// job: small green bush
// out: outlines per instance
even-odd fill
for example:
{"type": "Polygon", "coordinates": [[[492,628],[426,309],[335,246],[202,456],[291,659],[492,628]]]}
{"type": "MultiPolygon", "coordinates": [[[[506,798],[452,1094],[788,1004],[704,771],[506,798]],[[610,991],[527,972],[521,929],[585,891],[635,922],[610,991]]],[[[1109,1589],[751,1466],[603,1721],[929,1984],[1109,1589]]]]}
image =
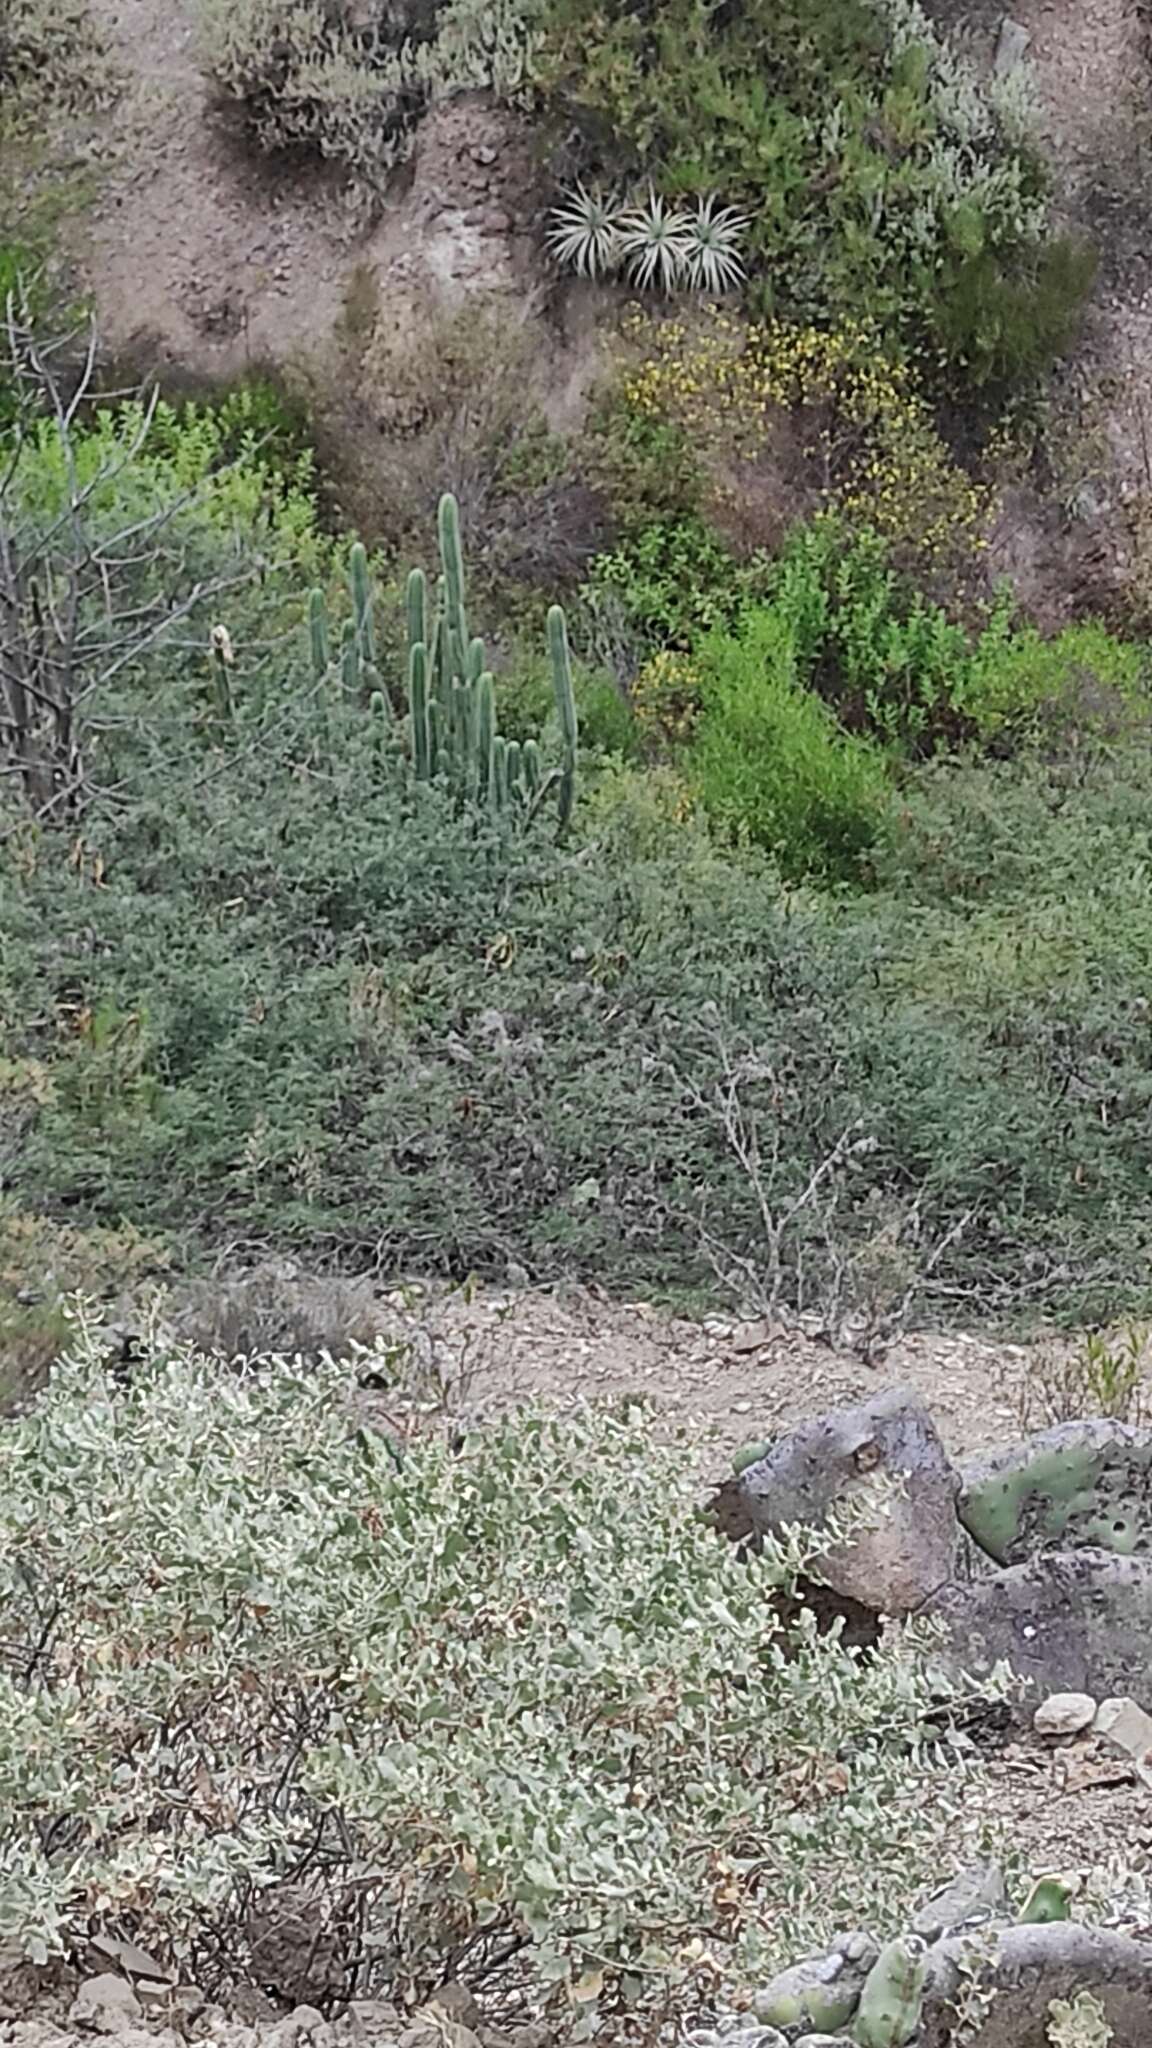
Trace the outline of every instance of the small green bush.
{"type": "Polygon", "coordinates": [[[741,565],[704,521],[691,515],[647,524],[591,564],[588,590],[593,597],[604,591],[615,592],[645,645],[685,647],[700,633],[719,625],[732,626],[745,605],[765,588],[769,565],[760,558],[741,565]]]}
{"type": "Polygon", "coordinates": [[[771,1595],[792,1587],[817,1539],[796,1537],[745,1561],[696,1515],[694,1466],[684,1444],[658,1450],[644,1410],[580,1412],[561,1421],[523,1412],[454,1446],[436,1433],[409,1442],[402,1460],[354,1415],[354,1375],[346,1366],[263,1360],[255,1373],[157,1350],[133,1367],[129,1388],[103,1374],[99,1331],[83,1336],[34,1409],[8,1426],[0,1516],[0,1585],[8,1653],[0,1670],[0,1921],[6,1940],[41,1961],[109,1915],[213,1994],[226,1972],[266,1986],[275,1963],[252,1948],[287,1879],[309,1930],[293,1993],[329,2008],[400,1983],[418,2000],[474,1954],[487,1991],[526,1985],[562,2032],[619,2031],[622,2009],[657,2025],[678,1993],[691,2002],[700,1941],[732,1986],[819,1946],[849,1921],[887,1926],[939,1858],[949,1805],[935,1800],[922,1740],[924,1711],[938,1702],[918,1633],[864,1657],[817,1633],[810,1614],[785,1623],[771,1595]],[[835,1759],[835,1796],[812,1797],[812,1759],[835,1759]]]}
{"type": "Polygon", "coordinates": [[[844,732],[827,706],[798,680],[795,641],[784,620],[771,610],[749,613],[737,633],[716,633],[702,640],[696,654],[701,680],[701,710],[685,763],[708,813],[728,828],[772,852],[787,875],[819,874],[841,880],[855,876],[881,825],[888,785],[881,761],[868,745],[844,732]]]}
{"type": "MultiPolygon", "coordinates": [[[[579,723],[582,753],[587,761],[608,758],[637,761],[642,754],[641,738],[625,694],[612,676],[579,663],[573,663],[573,686],[579,723]]],[[[552,682],[543,663],[525,655],[500,671],[500,729],[508,739],[523,742],[536,737],[556,723],[555,697],[552,682]]]]}
{"type": "Polygon", "coordinates": [[[774,568],[770,605],[793,633],[799,673],[833,706],[844,723],[920,755],[967,741],[1005,748],[1040,742],[1060,744],[1072,735],[1106,737],[1145,725],[1152,707],[1148,648],[1119,638],[1097,620],[1075,625],[1048,639],[1018,620],[1009,594],[999,597],[976,628],[963,626],[925,598],[891,567],[888,549],[878,535],[821,517],[793,536],[774,568]]]}
{"type": "Polygon", "coordinates": [[[1075,337],[1096,272],[1098,258],[1090,245],[1069,236],[1055,236],[1048,241],[1023,248],[983,248],[973,253],[953,255],[943,264],[937,287],[934,319],[937,336],[951,359],[975,384],[1006,385],[1027,380],[1048,369],[1075,337]]]}

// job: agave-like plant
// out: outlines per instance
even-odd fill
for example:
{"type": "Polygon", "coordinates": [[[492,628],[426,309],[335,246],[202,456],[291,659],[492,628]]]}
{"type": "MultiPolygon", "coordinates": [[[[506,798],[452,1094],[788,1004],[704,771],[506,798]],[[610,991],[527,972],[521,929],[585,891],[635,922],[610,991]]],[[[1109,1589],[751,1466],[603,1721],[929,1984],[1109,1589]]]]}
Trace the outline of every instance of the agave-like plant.
{"type": "Polygon", "coordinates": [[[684,268],[687,282],[693,288],[714,296],[735,289],[743,282],[746,273],[740,246],[742,236],[749,224],[748,218],[731,207],[718,207],[716,194],[698,197],[694,210],[686,216],[684,268]]]}
{"type": "Polygon", "coordinates": [[[611,273],[621,261],[621,244],[618,223],[618,206],[616,200],[578,184],[553,211],[547,240],[558,260],[591,279],[611,273]]]}
{"type": "Polygon", "coordinates": [[[631,281],[644,290],[655,286],[669,294],[683,284],[687,276],[689,247],[689,215],[674,208],[654,191],[650,190],[646,201],[621,217],[618,226],[620,251],[631,281]]]}

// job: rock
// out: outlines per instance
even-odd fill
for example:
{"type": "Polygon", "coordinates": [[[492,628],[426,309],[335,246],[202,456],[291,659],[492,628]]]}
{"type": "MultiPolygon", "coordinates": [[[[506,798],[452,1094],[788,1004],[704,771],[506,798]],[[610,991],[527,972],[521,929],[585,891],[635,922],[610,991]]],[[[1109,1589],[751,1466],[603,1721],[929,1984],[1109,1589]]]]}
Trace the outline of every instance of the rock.
{"type": "Polygon", "coordinates": [[[961,1937],[930,1952],[953,1964],[951,1987],[945,1974],[934,1972],[928,1984],[916,2048],[955,2048],[955,2009],[952,2000],[960,1970],[976,1971],[977,1997],[990,1994],[988,2004],[974,2028],[964,2036],[965,2048],[1051,2048],[1047,2012],[1053,1999],[1073,2000],[1084,1990],[1099,1999],[1113,2032],[1111,2048],[1147,2048],[1152,2038],[1152,1947],[1118,1934],[1067,1922],[1005,1929],[985,1961],[961,1937]]]}
{"type": "Polygon", "coordinates": [[[1064,1554],[1050,1554],[967,1583],[943,1588],[925,1609],[947,1623],[951,1642],[939,1660],[956,1675],[964,1671],[981,1678],[1002,1661],[1044,1697],[1057,1692],[1080,1692],[1100,1698],[1147,1684],[1149,1641],[1152,1637],[1152,1563],[1087,1549],[1064,1554]]]}
{"type": "Polygon", "coordinates": [[[1051,1695],[1038,1706],[1033,1716],[1033,1728],[1038,1735],[1048,1738],[1075,1736],[1091,1726],[1096,1716],[1096,1704],[1093,1698],[1083,1693],[1059,1693],[1051,1695]]]}
{"type": "Polygon", "coordinates": [[[424,2011],[436,2008],[448,2018],[478,2033],[484,2024],[483,2015],[472,1992],[463,1984],[454,1979],[438,1988],[428,2001],[424,2011]]]}
{"type": "Polygon", "coordinates": [[[834,1590],[882,1614],[903,1615],[920,1608],[953,1574],[958,1537],[955,1504],[959,1483],[930,1417],[909,1390],[893,1389],[859,1405],[829,1412],[780,1439],[765,1458],[745,1469],[738,1483],[753,1528],[766,1534],[796,1523],[819,1528],[833,1511],[863,1512],[864,1519],[849,1540],[823,1554],[816,1568],[834,1590]],[[883,1481],[892,1483],[887,1497],[883,1481]]]}
{"type": "Polygon", "coordinates": [[[963,1468],[959,1512],[962,1523],[979,1545],[1000,1564],[1014,1564],[1045,1552],[1097,1547],[1130,1556],[1152,1547],[1152,1433],[1113,1421],[1083,1421],[1061,1425],[963,1468]]]}
{"type": "Polygon", "coordinates": [[[80,1985],[69,2011],[69,2022],[75,2027],[105,2034],[117,2034],[129,2031],[142,2017],[142,2007],[130,1983],[119,1975],[105,1973],[88,1979],[80,1985]]]}
{"type": "Polygon", "coordinates": [[[852,1931],[837,1938],[827,1953],[803,1960],[783,1972],[755,1994],[752,2004],[755,2016],[767,2026],[790,2029],[801,2026],[842,2029],[853,2017],[865,1982],[880,1950],[876,1940],[864,1931],[852,1931]]]}
{"type": "Polygon", "coordinates": [[[429,2006],[419,2010],[399,2037],[398,2048],[482,2048],[476,2033],[457,2021],[447,2018],[429,2006]]]}
{"type": "Polygon", "coordinates": [[[94,1975],[104,1964],[136,1981],[148,1980],[168,1985],[174,1980],[174,1974],[150,1952],[123,1938],[100,1933],[89,1938],[87,1947],[94,1960],[94,1975]]]}
{"type": "Polygon", "coordinates": [[[1002,75],[1012,70],[1021,63],[1032,41],[1031,31],[1024,25],[1007,16],[1001,20],[993,61],[996,73],[1002,75]]]}
{"type": "Polygon", "coordinates": [[[264,2038],[263,2048],[300,2048],[301,2043],[308,2040],[327,2025],[323,2016],[316,2007],[300,2004],[272,2027],[264,2038]]]}
{"type": "Polygon", "coordinates": [[[948,1885],[933,1895],[917,1912],[912,1921],[912,1933],[930,1942],[971,1925],[986,1922],[1007,1911],[1008,1901],[1003,1869],[999,1864],[982,1862],[965,1869],[948,1885]]]}
{"type": "Polygon", "coordinates": [[[1093,1724],[1095,1734],[1130,1758],[1141,1782],[1152,1789],[1152,1717],[1130,1697],[1105,1699],[1096,1712],[1093,1724]]]}
{"type": "Polygon", "coordinates": [[[761,1319],[739,1326],[733,1333],[731,1339],[731,1349],[735,1355],[748,1355],[761,1349],[770,1342],[773,1334],[772,1326],[768,1320],[761,1319]]]}
{"type": "Polygon", "coordinates": [[[355,2048],[384,2048],[398,2042],[409,2022],[392,2003],[381,2000],[353,2000],[339,2025],[339,2035],[355,2048]]]}

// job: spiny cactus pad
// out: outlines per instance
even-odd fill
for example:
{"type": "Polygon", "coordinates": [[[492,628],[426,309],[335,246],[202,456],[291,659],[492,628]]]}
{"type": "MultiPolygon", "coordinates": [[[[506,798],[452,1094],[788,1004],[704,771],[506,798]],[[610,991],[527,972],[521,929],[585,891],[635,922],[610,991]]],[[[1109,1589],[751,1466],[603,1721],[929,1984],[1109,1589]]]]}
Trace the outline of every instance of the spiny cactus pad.
{"type": "Polygon", "coordinates": [[[967,1467],[958,1509],[962,1523],[979,1546],[1000,1564],[1014,1564],[1045,1551],[1096,1548],[1131,1557],[1152,1551],[1152,1434],[1115,1422],[1089,1421],[1062,1425],[967,1467]]]}

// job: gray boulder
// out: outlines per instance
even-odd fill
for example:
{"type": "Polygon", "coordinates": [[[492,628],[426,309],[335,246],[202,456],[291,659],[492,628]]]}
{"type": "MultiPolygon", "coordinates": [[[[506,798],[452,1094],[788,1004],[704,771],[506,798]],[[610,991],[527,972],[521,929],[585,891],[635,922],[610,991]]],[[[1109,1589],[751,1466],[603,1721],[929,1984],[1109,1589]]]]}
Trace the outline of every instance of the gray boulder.
{"type": "Polygon", "coordinates": [[[753,1998],[753,2014],[766,2026],[786,2029],[843,2027],[853,2018],[865,1983],[880,1951],[877,1941],[865,1931],[859,1930],[838,1936],[828,1952],[802,1960],[770,1981],[753,1998]]]}
{"type": "Polygon", "coordinates": [[[1001,1915],[1007,1915],[1008,1901],[1003,1869],[997,1862],[981,1862],[962,1870],[948,1885],[932,1895],[916,1913],[911,1924],[912,1932],[930,1942],[969,1926],[990,1921],[1001,1915]]]}
{"type": "Polygon", "coordinates": [[[815,1569],[836,1593],[880,1613],[897,1616],[916,1611],[954,1575],[958,1540],[956,1505],[959,1482],[931,1419],[910,1390],[892,1389],[862,1404],[829,1412],[789,1433],[739,1475],[739,1495],[753,1529],[768,1534],[796,1524],[820,1528],[835,1511],[846,1511],[855,1521],[851,1538],[822,1554],[815,1569]]]}
{"type": "Polygon", "coordinates": [[[982,1966],[977,1962],[976,1988],[981,2001],[988,1999],[978,2023],[960,2037],[955,2000],[962,1986],[961,1969],[970,1970],[975,1952],[960,1939],[931,1951],[946,1967],[935,1969],[927,1991],[915,2048],[954,2048],[961,2037],[965,2048],[1050,2048],[1049,2013],[1052,2000],[1073,2001],[1083,1991],[1097,1998],[1113,2031],[1111,2048],[1147,2048],[1152,2041],[1152,1947],[1118,1934],[1068,1923],[1013,1927],[1004,1931],[982,1966]]]}
{"type": "Polygon", "coordinates": [[[1002,1661],[1042,1694],[1080,1692],[1098,1699],[1107,1695],[1146,1693],[1152,1668],[1152,1561],[1084,1549],[1046,1555],[965,1584],[953,1584],[938,1591],[925,1610],[946,1622],[950,1641],[942,1659],[948,1669],[983,1677],[1002,1661]]]}

